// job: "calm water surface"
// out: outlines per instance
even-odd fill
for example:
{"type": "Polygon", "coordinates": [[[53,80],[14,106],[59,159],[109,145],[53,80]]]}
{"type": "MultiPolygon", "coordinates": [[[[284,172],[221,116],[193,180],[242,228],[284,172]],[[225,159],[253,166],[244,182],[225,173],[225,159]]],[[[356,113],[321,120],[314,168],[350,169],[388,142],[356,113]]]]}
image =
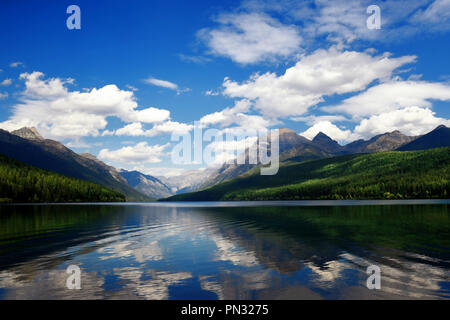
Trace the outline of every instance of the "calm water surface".
{"type": "Polygon", "coordinates": [[[450,201],[440,201],[432,203],[407,202],[333,202],[212,203],[207,205],[192,203],[48,205],[12,205],[0,206],[0,299],[312,299],[450,299],[450,201]],[[370,290],[366,288],[367,266],[377,264],[382,270],[381,290],[370,290]],[[66,289],[66,267],[77,264],[81,269],[81,290],[66,289]]]}

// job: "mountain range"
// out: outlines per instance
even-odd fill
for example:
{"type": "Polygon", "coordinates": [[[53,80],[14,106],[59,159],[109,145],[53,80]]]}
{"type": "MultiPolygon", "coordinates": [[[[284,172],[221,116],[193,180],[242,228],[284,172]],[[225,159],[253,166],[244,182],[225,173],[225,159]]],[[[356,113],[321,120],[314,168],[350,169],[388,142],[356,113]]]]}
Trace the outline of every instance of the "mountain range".
{"type": "Polygon", "coordinates": [[[49,139],[45,139],[33,128],[20,128],[22,129],[10,132],[0,129],[0,153],[29,165],[46,170],[52,171],[66,176],[84,180],[108,187],[125,195],[128,201],[140,201],[149,200],[149,197],[142,194],[129,185],[119,172],[113,167],[107,165],[92,155],[88,154],[78,154],[68,148],[59,142],[49,139]]]}
{"type": "Polygon", "coordinates": [[[402,152],[394,151],[363,154],[353,154],[302,162],[298,163],[289,161],[281,163],[277,174],[269,177],[260,175],[257,167],[238,177],[195,192],[176,195],[163,200],[168,201],[250,201],[273,200],[339,200],[372,199],[447,199],[450,194],[450,147],[423,150],[402,152]]]}
{"type": "MultiPolygon", "coordinates": [[[[232,180],[253,170],[261,164],[248,164],[249,149],[245,149],[246,164],[228,163],[224,164],[218,168],[211,168],[187,171],[180,175],[172,177],[154,176],[135,171],[119,170],[106,164],[90,153],[77,154],[59,142],[43,138],[35,128],[24,128],[10,132],[0,129],[0,153],[29,165],[48,170],[70,177],[86,180],[118,191],[125,195],[128,201],[142,201],[169,197],[173,195],[202,190],[221,183],[232,180]]],[[[356,154],[368,154],[396,150],[403,151],[420,150],[450,146],[450,127],[440,126],[424,136],[407,136],[398,131],[378,135],[368,140],[358,140],[343,146],[323,133],[319,133],[311,140],[304,137],[289,129],[283,128],[279,129],[279,148],[281,165],[288,163],[300,163],[306,161],[356,154]]]]}

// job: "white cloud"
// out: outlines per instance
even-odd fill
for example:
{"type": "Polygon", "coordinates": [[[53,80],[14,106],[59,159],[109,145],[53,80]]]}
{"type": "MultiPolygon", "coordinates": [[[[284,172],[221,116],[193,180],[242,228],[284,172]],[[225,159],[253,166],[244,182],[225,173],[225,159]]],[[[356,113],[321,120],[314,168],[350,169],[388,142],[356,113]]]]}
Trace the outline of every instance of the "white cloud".
{"type": "Polygon", "coordinates": [[[202,64],[211,61],[211,59],[206,57],[200,56],[191,56],[183,54],[178,54],[179,57],[182,61],[195,63],[198,64],[202,64]]]}
{"type": "Polygon", "coordinates": [[[341,115],[325,115],[319,116],[309,115],[311,116],[294,117],[290,118],[290,120],[295,121],[304,122],[308,124],[309,125],[313,125],[319,122],[323,121],[327,121],[331,122],[336,121],[350,121],[345,116],[341,115]]]}
{"type": "Polygon", "coordinates": [[[247,148],[249,148],[255,144],[258,138],[257,136],[248,136],[238,140],[232,140],[214,141],[208,144],[207,147],[209,150],[213,152],[213,156],[211,160],[213,160],[206,164],[211,167],[218,166],[226,162],[235,160],[238,155],[243,153],[247,148]]]}
{"type": "Polygon", "coordinates": [[[320,49],[309,55],[304,57],[294,66],[287,69],[283,75],[278,76],[274,73],[255,74],[247,81],[241,84],[226,78],[223,84],[225,95],[236,98],[245,98],[253,102],[255,108],[260,110],[265,115],[271,117],[280,117],[301,115],[307,112],[308,108],[322,102],[325,95],[341,94],[359,91],[364,89],[375,80],[389,80],[394,70],[405,64],[415,62],[416,56],[406,56],[398,58],[389,58],[388,55],[372,56],[366,53],[351,51],[340,51],[335,46],[327,50],[320,49]]]}
{"type": "Polygon", "coordinates": [[[148,135],[151,136],[155,136],[161,134],[170,134],[175,133],[180,134],[184,134],[188,132],[193,129],[194,126],[189,124],[182,123],[174,121],[167,121],[165,122],[156,124],[149,130],[148,135]]]}
{"type": "Polygon", "coordinates": [[[138,121],[146,123],[155,123],[164,121],[169,119],[170,117],[170,111],[162,109],[158,109],[153,107],[151,107],[141,110],[137,110],[133,113],[131,114],[129,118],[134,121],[138,121]]]}
{"type": "Polygon", "coordinates": [[[186,88],[180,89],[178,85],[169,81],[157,79],[152,77],[149,78],[144,80],[144,82],[145,82],[152,85],[165,88],[176,91],[178,95],[184,92],[188,92],[192,90],[188,88],[186,88]]]}
{"type": "Polygon", "coordinates": [[[212,54],[227,57],[241,64],[250,64],[259,62],[265,60],[273,60],[280,57],[287,57],[298,51],[302,40],[299,34],[297,27],[290,25],[284,25],[275,19],[260,13],[242,13],[238,14],[225,14],[220,16],[215,20],[221,25],[215,29],[203,29],[198,32],[199,38],[203,40],[209,48],[212,54]]]}
{"type": "Polygon", "coordinates": [[[24,63],[20,62],[12,62],[11,64],[10,62],[10,67],[13,68],[19,67],[20,66],[24,66],[24,63]]]}
{"type": "Polygon", "coordinates": [[[107,124],[106,118],[113,116],[118,118],[125,122],[136,122],[157,123],[166,120],[170,117],[170,111],[153,108],[138,110],[138,105],[132,91],[121,90],[115,85],[107,85],[99,89],[94,88],[87,92],[71,91],[67,88],[68,84],[73,83],[73,79],[62,79],[58,78],[42,79],[44,74],[39,72],[21,74],[20,79],[24,80],[26,88],[19,99],[20,103],[12,107],[12,116],[6,121],[0,123],[0,127],[10,131],[26,126],[34,126],[45,136],[52,139],[76,139],[86,136],[99,136],[99,131],[105,128],[107,124]]]}
{"type": "Polygon", "coordinates": [[[125,126],[115,131],[115,135],[138,136],[144,136],[145,134],[145,132],[142,127],[142,124],[139,122],[135,123],[132,123],[125,126]]]}
{"type": "Polygon", "coordinates": [[[147,130],[144,129],[141,123],[138,122],[129,124],[115,131],[116,132],[105,131],[103,135],[109,135],[113,134],[117,135],[134,136],[145,136],[149,137],[156,136],[162,134],[170,134],[174,133],[179,134],[184,134],[188,132],[193,129],[193,125],[178,122],[169,120],[169,121],[158,123],[154,125],[151,129],[147,130]]]}
{"type": "Polygon", "coordinates": [[[4,79],[1,83],[0,81],[0,86],[10,86],[12,84],[12,80],[10,79],[4,79]]]}
{"type": "Polygon", "coordinates": [[[450,126],[450,119],[436,117],[434,112],[431,109],[414,106],[373,115],[368,118],[362,119],[353,131],[346,129],[342,129],[338,127],[330,121],[320,121],[301,134],[310,139],[314,138],[320,131],[341,143],[350,142],[359,139],[369,139],[377,135],[398,130],[406,135],[415,136],[426,134],[440,125],[450,126]]]}
{"type": "Polygon", "coordinates": [[[348,142],[356,139],[357,137],[349,130],[341,129],[331,122],[329,121],[320,121],[315,124],[307,130],[299,135],[301,135],[311,140],[320,132],[324,133],[333,139],[339,142],[348,142]]]}
{"type": "Polygon", "coordinates": [[[146,83],[161,87],[177,91],[178,89],[178,85],[169,81],[163,80],[158,79],[150,77],[150,78],[144,80],[146,83]]]}
{"type": "Polygon", "coordinates": [[[266,128],[275,122],[258,115],[250,115],[245,113],[250,111],[251,106],[251,102],[246,99],[235,101],[235,105],[231,108],[226,108],[221,111],[216,112],[208,114],[204,116],[200,119],[200,124],[207,126],[212,126],[217,125],[220,127],[227,127],[231,125],[235,124],[243,128],[257,130],[261,130],[266,128]]]}
{"type": "Polygon", "coordinates": [[[9,98],[7,97],[9,96],[7,92],[3,93],[0,92],[0,100],[3,99],[9,98]]]}
{"type": "Polygon", "coordinates": [[[379,134],[398,130],[407,135],[414,136],[425,134],[442,124],[450,127],[450,120],[442,118],[436,117],[434,112],[428,108],[422,108],[414,106],[379,114],[372,116],[368,119],[363,119],[359,125],[355,128],[354,133],[359,136],[367,139],[379,134]]]}
{"type": "Polygon", "coordinates": [[[205,95],[208,96],[218,96],[220,93],[216,91],[212,90],[207,90],[206,92],[205,90],[205,95]]]}
{"type": "Polygon", "coordinates": [[[387,112],[397,109],[414,106],[425,107],[431,107],[432,104],[430,100],[437,100],[446,101],[450,100],[450,85],[442,83],[433,83],[422,81],[395,81],[381,84],[370,88],[366,91],[358,95],[352,97],[345,100],[339,105],[321,108],[325,111],[332,113],[346,113],[357,119],[365,116],[369,116],[387,112]]]}
{"type": "MultiPolygon", "coordinates": [[[[323,44],[323,40],[345,46],[360,40],[367,42],[392,42],[411,38],[421,34],[450,31],[450,0],[406,0],[384,1],[362,0],[304,0],[300,1],[284,0],[245,0],[235,11],[244,12],[233,16],[246,15],[255,15],[280,17],[291,24],[294,24],[301,42],[297,51],[314,49],[323,44]],[[378,5],[381,10],[381,30],[372,30],[367,28],[366,22],[370,15],[366,11],[370,5],[378,5]]],[[[239,39],[233,39],[230,35],[227,39],[225,48],[233,48],[238,55],[239,39]]],[[[223,26],[217,30],[225,29],[226,34],[227,28],[223,26]]],[[[232,30],[228,33],[233,34],[233,27],[227,27],[232,30]]],[[[261,59],[261,61],[270,59],[261,59]]]]}
{"type": "Polygon", "coordinates": [[[245,1],[244,8],[253,12],[275,13],[290,17],[294,21],[302,25],[301,34],[307,44],[314,44],[321,37],[327,37],[328,40],[346,43],[350,43],[356,40],[381,41],[393,41],[414,36],[420,33],[440,32],[450,30],[450,0],[401,0],[391,1],[355,0],[351,1],[345,0],[306,0],[302,1],[280,0],[267,0],[265,1],[245,1]],[[371,30],[367,28],[366,22],[369,15],[366,10],[371,5],[378,5],[381,10],[381,30],[371,30]]]}
{"type": "Polygon", "coordinates": [[[128,89],[135,92],[136,91],[140,90],[139,89],[131,85],[127,84],[126,87],[128,89]]]}
{"type": "Polygon", "coordinates": [[[430,29],[433,31],[439,31],[450,30],[450,0],[436,0],[431,3],[425,10],[422,9],[417,11],[411,18],[410,21],[417,24],[422,25],[427,25],[429,30],[430,29]]]}
{"type": "Polygon", "coordinates": [[[133,146],[129,146],[116,150],[102,149],[98,155],[99,159],[120,163],[129,164],[155,163],[162,162],[161,158],[164,154],[164,150],[169,146],[169,144],[161,145],[148,145],[147,142],[140,142],[133,146]]]}

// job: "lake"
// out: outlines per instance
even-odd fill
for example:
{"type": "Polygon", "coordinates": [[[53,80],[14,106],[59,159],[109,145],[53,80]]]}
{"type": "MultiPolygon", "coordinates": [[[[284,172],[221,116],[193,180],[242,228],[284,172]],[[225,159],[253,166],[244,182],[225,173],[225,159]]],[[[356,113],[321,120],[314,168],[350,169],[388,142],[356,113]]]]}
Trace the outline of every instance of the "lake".
{"type": "Polygon", "coordinates": [[[147,203],[36,205],[0,205],[0,299],[400,299],[450,299],[450,200],[435,201],[341,201],[198,203],[147,203]],[[69,290],[65,284],[69,276],[66,271],[73,264],[81,269],[81,290],[69,290]],[[381,271],[381,289],[369,290],[366,285],[368,277],[367,266],[377,265],[381,271]]]}

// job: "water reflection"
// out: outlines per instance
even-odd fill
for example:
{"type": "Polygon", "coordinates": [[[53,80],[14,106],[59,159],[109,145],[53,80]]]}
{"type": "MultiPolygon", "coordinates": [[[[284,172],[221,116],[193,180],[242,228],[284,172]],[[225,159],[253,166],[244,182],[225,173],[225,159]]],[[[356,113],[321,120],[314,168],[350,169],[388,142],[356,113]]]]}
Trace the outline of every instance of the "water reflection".
{"type": "Polygon", "coordinates": [[[423,299],[450,298],[450,216],[447,204],[433,205],[322,207],[209,207],[124,205],[50,206],[0,206],[0,299],[269,299],[337,299],[418,298],[423,299]],[[82,269],[82,290],[66,290],[66,267],[73,263],[82,269]],[[382,290],[368,290],[365,285],[367,277],[366,268],[372,264],[380,265],[382,272],[382,290]]]}

